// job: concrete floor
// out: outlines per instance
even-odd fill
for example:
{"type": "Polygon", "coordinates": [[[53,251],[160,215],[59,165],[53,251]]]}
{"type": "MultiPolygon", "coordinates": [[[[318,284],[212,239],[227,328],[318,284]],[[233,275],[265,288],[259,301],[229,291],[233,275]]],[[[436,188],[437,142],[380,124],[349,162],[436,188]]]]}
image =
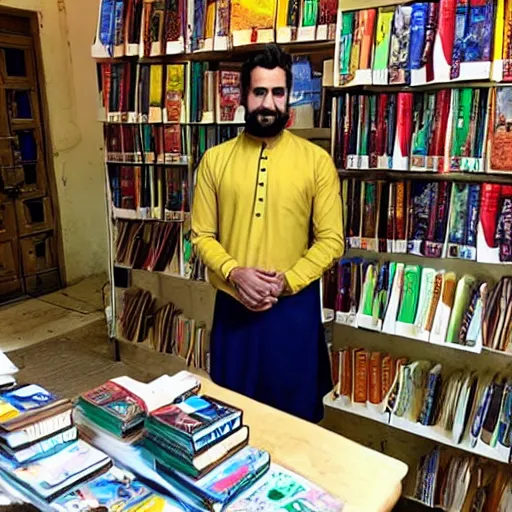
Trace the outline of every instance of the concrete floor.
{"type": "Polygon", "coordinates": [[[102,297],[102,289],[108,281],[107,276],[103,274],[85,279],[74,285],[54,293],[45,296],[3,306],[0,306],[0,350],[7,352],[23,348],[69,333],[98,321],[104,319],[104,309],[102,297]]]}

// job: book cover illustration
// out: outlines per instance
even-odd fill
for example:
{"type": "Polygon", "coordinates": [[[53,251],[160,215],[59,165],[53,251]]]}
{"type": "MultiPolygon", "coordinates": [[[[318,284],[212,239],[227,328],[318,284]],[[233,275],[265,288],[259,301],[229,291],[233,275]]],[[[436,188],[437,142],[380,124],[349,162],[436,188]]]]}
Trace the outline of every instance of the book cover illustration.
{"type": "Polygon", "coordinates": [[[206,396],[191,396],[179,404],[175,404],[164,407],[152,413],[151,417],[166,425],[174,428],[187,435],[192,436],[206,426],[214,424],[220,421],[227,420],[234,415],[240,419],[240,412],[236,409],[226,405],[218,401],[206,396]]]}
{"type": "Polygon", "coordinates": [[[231,5],[231,32],[233,39],[233,45],[238,46],[248,44],[270,42],[274,40],[274,21],[277,4],[277,0],[232,0],[231,5]]]}
{"type": "Polygon", "coordinates": [[[216,51],[223,51],[228,50],[230,33],[230,20],[231,0],[218,0],[216,3],[216,13],[215,30],[213,48],[216,51]]]}
{"type": "Polygon", "coordinates": [[[434,76],[433,63],[433,48],[436,35],[438,20],[438,4],[429,2],[427,3],[414,3],[411,18],[411,44],[410,63],[411,85],[422,85],[432,81],[434,76]]]}
{"type": "Polygon", "coordinates": [[[0,467],[12,477],[31,489],[45,499],[50,500],[55,497],[66,488],[82,478],[87,477],[104,468],[111,463],[109,458],[102,452],[81,440],[78,440],[55,454],[31,463],[18,465],[0,455],[0,467]]]}
{"type": "Polygon", "coordinates": [[[448,230],[446,256],[449,258],[457,258],[471,260],[476,260],[477,233],[479,220],[480,202],[480,185],[476,184],[453,183],[452,190],[452,195],[450,203],[451,207],[450,215],[448,223],[448,230]]]}
{"type": "Polygon", "coordinates": [[[28,412],[32,412],[38,409],[44,408],[52,404],[56,404],[59,400],[56,396],[40,386],[34,384],[30,384],[18,388],[14,390],[6,392],[0,394],[0,424],[6,423],[28,412]]]}
{"type": "Polygon", "coordinates": [[[477,247],[477,261],[484,263],[512,263],[512,186],[486,183],[482,185],[480,214],[479,219],[477,247]]]}
{"type": "Polygon", "coordinates": [[[491,70],[491,46],[494,27],[494,2],[490,0],[458,0],[456,4],[455,29],[450,79],[466,80],[489,79],[491,70]]]}
{"type": "Polygon", "coordinates": [[[341,512],[343,508],[343,503],[319,488],[292,472],[273,464],[264,479],[246,496],[240,498],[228,507],[227,512],[266,512],[279,511],[328,512],[341,512]]]}
{"type": "Polygon", "coordinates": [[[389,84],[410,84],[410,39],[412,6],[397,6],[393,21],[393,26],[391,40],[391,45],[389,63],[389,84]]]}
{"type": "Polygon", "coordinates": [[[308,41],[315,40],[316,36],[316,30],[319,11],[319,0],[302,0],[301,5],[300,21],[297,33],[297,41],[308,41]]]}
{"type": "Polygon", "coordinates": [[[155,493],[129,473],[116,467],[112,467],[108,472],[81,486],[55,501],[52,505],[58,512],[75,512],[97,510],[106,510],[120,512],[133,512],[147,510],[154,512],[162,512],[176,510],[170,504],[168,499],[155,493]]]}
{"type": "Polygon", "coordinates": [[[489,101],[489,89],[467,88],[453,89],[452,96],[451,116],[453,117],[450,150],[450,170],[458,172],[481,172],[485,171],[484,152],[487,134],[489,101]]]}
{"type": "Polygon", "coordinates": [[[319,13],[316,40],[334,40],[336,35],[336,28],[338,4],[337,0],[320,0],[319,5],[319,13]]]}
{"type": "Polygon", "coordinates": [[[434,82],[449,82],[452,68],[452,60],[455,32],[456,6],[457,0],[441,0],[439,3],[438,24],[433,49],[433,58],[434,82]]]}
{"type": "Polygon", "coordinates": [[[242,122],[243,119],[244,109],[241,105],[241,75],[239,71],[223,70],[219,70],[218,103],[218,121],[222,123],[235,122],[242,122]]]}
{"type": "Polygon", "coordinates": [[[129,393],[125,389],[113,382],[109,381],[104,384],[83,394],[79,400],[82,402],[87,402],[108,412],[124,423],[128,423],[138,418],[143,418],[145,415],[145,407],[143,401],[136,396],[129,393]]]}
{"type": "Polygon", "coordinates": [[[392,28],[395,7],[384,7],[379,9],[377,18],[375,40],[372,76],[372,83],[375,85],[388,85],[388,67],[392,28]]]}
{"type": "Polygon", "coordinates": [[[496,172],[512,172],[512,88],[506,87],[499,87],[492,90],[489,142],[490,170],[496,172]]]}

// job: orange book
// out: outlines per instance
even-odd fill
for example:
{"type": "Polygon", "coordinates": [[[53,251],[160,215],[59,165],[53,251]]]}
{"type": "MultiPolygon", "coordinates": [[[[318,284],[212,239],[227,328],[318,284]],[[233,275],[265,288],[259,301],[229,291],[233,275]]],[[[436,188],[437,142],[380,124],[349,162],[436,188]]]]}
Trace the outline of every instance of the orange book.
{"type": "Polygon", "coordinates": [[[381,364],[381,397],[384,398],[387,394],[393,382],[394,376],[394,365],[393,358],[387,354],[382,357],[381,364]]]}
{"type": "Polygon", "coordinates": [[[368,374],[369,378],[369,401],[373,404],[379,404],[382,399],[381,395],[382,387],[382,354],[378,352],[374,352],[370,354],[369,361],[369,370],[368,374]]]}
{"type": "Polygon", "coordinates": [[[340,366],[341,376],[340,395],[352,397],[352,388],[353,390],[352,380],[353,368],[352,353],[351,349],[344,349],[341,354],[341,368],[340,366]]]}
{"type": "Polygon", "coordinates": [[[366,403],[368,399],[368,353],[363,349],[358,349],[353,352],[354,364],[354,387],[353,391],[354,393],[353,402],[358,403],[366,403]]]}

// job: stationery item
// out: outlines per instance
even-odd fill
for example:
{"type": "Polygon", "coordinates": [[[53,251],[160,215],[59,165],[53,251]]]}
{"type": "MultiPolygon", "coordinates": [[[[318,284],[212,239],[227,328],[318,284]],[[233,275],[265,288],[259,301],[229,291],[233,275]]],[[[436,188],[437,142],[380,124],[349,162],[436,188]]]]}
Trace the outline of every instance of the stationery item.
{"type": "Polygon", "coordinates": [[[278,0],[277,6],[276,27],[276,43],[288,43],[297,39],[298,17],[300,9],[300,0],[278,0]]]}
{"type": "Polygon", "coordinates": [[[374,56],[372,72],[372,83],[376,85],[388,85],[388,66],[391,42],[392,27],[395,7],[381,7],[378,11],[376,26],[374,56]]]}
{"type": "Polygon", "coordinates": [[[341,11],[340,35],[339,38],[340,39],[339,48],[339,56],[336,62],[338,63],[338,73],[336,73],[336,80],[335,85],[342,85],[352,80],[350,64],[351,59],[354,31],[354,22],[358,13],[352,11],[341,11]]]}
{"type": "Polygon", "coordinates": [[[343,503],[302,477],[290,471],[275,464],[272,464],[269,471],[248,495],[237,500],[228,507],[227,512],[271,512],[275,510],[301,510],[313,512],[341,512],[343,508],[343,503]]]}
{"type": "Polygon", "coordinates": [[[451,208],[448,224],[448,229],[447,258],[458,258],[472,260],[476,260],[476,244],[477,238],[478,218],[480,206],[480,186],[476,184],[472,184],[454,183],[452,187],[451,208]]]}
{"type": "Polygon", "coordinates": [[[300,19],[297,35],[297,41],[310,41],[316,39],[316,31],[319,9],[319,0],[301,0],[300,19]]]}
{"type": "Polygon", "coordinates": [[[355,259],[353,260],[340,260],[338,267],[338,291],[336,301],[336,322],[349,325],[357,327],[357,314],[360,308],[362,280],[361,259],[355,259]]]}
{"type": "Polygon", "coordinates": [[[453,306],[456,288],[456,276],[454,272],[446,272],[443,277],[443,284],[440,299],[438,302],[433,322],[429,341],[432,343],[444,343],[446,339],[447,330],[453,306]]]}
{"type": "Polygon", "coordinates": [[[189,498],[199,505],[211,510],[224,508],[266,474],[270,466],[270,457],[267,452],[248,446],[243,449],[200,479],[194,480],[170,467],[164,465],[156,461],[156,469],[163,477],[189,496],[189,498]]]}
{"type": "Polygon", "coordinates": [[[108,469],[111,464],[110,458],[92,446],[80,439],[57,453],[42,459],[22,465],[15,464],[0,454],[0,469],[3,477],[14,484],[23,488],[28,492],[33,493],[39,498],[49,502],[59,497],[73,487],[89,479],[93,476],[108,469]]]}
{"type": "Polygon", "coordinates": [[[243,122],[244,116],[244,108],[241,104],[241,98],[242,94],[241,90],[240,71],[221,69],[218,73],[218,89],[217,108],[217,120],[219,123],[232,122],[243,122]]]}
{"type": "Polygon", "coordinates": [[[483,312],[486,307],[489,291],[488,283],[481,283],[474,289],[469,306],[465,314],[459,336],[459,343],[471,347],[481,347],[483,342],[482,337],[483,312]]]}
{"type": "Polygon", "coordinates": [[[499,0],[496,5],[496,11],[493,50],[493,56],[492,73],[491,77],[493,81],[502,82],[510,82],[512,78],[512,63],[511,58],[512,42],[509,28],[512,17],[512,6],[510,2],[506,0],[499,0]]]}
{"type": "Polygon", "coordinates": [[[123,26],[124,6],[124,2],[120,0],[101,0],[99,7],[97,30],[91,52],[93,58],[103,58],[120,57],[124,55],[124,31],[123,26]]]}
{"type": "Polygon", "coordinates": [[[512,278],[506,277],[501,279],[498,283],[491,291],[485,303],[482,322],[482,338],[484,346],[497,350],[510,351],[511,330],[510,321],[512,317],[512,307],[510,306],[512,299],[512,278]]]}
{"type": "Polygon", "coordinates": [[[512,186],[486,183],[481,185],[481,195],[480,210],[477,241],[477,261],[485,263],[508,263],[512,262],[512,248],[509,225],[510,225],[512,208],[512,186]]]}

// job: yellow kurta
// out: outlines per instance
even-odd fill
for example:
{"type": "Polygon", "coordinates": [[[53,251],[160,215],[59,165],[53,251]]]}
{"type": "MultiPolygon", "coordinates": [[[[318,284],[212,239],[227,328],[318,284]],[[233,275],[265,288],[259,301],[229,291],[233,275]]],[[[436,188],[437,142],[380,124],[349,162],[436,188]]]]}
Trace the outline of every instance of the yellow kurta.
{"type": "Polygon", "coordinates": [[[267,147],[260,141],[244,133],[235,138],[208,150],[203,157],[199,166],[192,213],[193,242],[209,271],[209,278],[212,285],[236,297],[234,289],[226,280],[232,269],[238,266],[253,267],[284,272],[289,288],[294,294],[319,278],[343,253],[344,247],[340,185],[336,169],[329,154],[318,146],[286,130],[267,147]],[[308,239],[312,226],[313,244],[308,239]]]}

